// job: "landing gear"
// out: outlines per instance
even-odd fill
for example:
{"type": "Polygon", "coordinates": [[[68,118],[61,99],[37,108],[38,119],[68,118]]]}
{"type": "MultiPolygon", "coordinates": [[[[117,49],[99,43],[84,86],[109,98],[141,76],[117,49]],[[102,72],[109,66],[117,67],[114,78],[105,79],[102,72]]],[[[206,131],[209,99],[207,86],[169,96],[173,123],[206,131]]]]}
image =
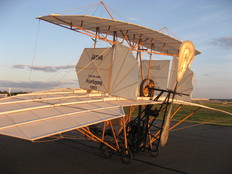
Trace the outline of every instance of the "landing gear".
{"type": "Polygon", "coordinates": [[[168,93],[166,97],[161,104],[151,104],[143,106],[141,105],[138,106],[138,114],[136,118],[130,121],[124,121],[125,117],[121,118],[121,122],[122,126],[116,132],[113,126],[111,121],[105,122],[102,129],[99,134],[97,129],[91,126],[91,131],[95,132],[99,136],[95,139],[101,139],[101,144],[100,148],[104,157],[109,158],[116,152],[120,155],[121,159],[124,164],[129,164],[132,160],[132,156],[140,152],[150,152],[151,156],[156,157],[160,154],[160,139],[163,128],[166,113],[170,102],[169,102],[172,91],[163,90],[159,89],[155,89],[155,87],[154,81],[150,79],[146,79],[141,82],[140,89],[140,97],[149,97],[154,101],[158,101],[164,92],[168,93]],[[162,124],[156,124],[158,115],[164,115],[160,118],[164,121],[157,122],[160,123],[162,124]],[[160,91],[160,93],[154,98],[153,98],[155,90],[160,91]],[[105,143],[102,142],[103,140],[105,143]]]}
{"type": "MultiPolygon", "coordinates": [[[[153,157],[155,157],[159,155],[160,151],[159,147],[160,137],[160,133],[162,129],[163,125],[163,124],[157,126],[154,124],[156,119],[160,114],[168,105],[168,103],[169,97],[167,97],[163,103],[159,105],[155,105],[155,109],[153,105],[139,106],[138,111],[138,116],[133,120],[128,123],[126,127],[127,132],[128,148],[134,154],[141,152],[149,151],[153,157]]],[[[153,80],[149,79],[145,79],[141,82],[140,89],[140,96],[143,97],[152,97],[154,96],[155,84],[153,80]]],[[[157,101],[164,91],[160,91],[162,92],[153,100],[157,101]]]]}
{"type": "Polygon", "coordinates": [[[128,149],[122,149],[122,151],[120,153],[122,162],[125,164],[129,164],[131,162],[132,158],[132,152],[128,149]]]}
{"type": "Polygon", "coordinates": [[[155,144],[157,143],[152,143],[152,146],[150,148],[150,153],[152,157],[157,157],[159,155],[160,151],[159,145],[155,144]]]}

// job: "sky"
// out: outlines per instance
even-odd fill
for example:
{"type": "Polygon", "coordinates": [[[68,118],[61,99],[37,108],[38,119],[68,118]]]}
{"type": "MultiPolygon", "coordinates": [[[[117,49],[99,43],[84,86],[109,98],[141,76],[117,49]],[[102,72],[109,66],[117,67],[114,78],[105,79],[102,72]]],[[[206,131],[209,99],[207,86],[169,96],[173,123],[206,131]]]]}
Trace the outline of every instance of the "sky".
{"type": "MultiPolygon", "coordinates": [[[[85,14],[105,17],[106,13],[103,8],[96,5],[73,11],[64,13],[64,11],[81,7],[98,2],[93,0],[42,0],[38,1],[26,0],[0,0],[0,16],[1,20],[0,35],[0,91],[6,90],[10,87],[12,91],[36,91],[64,87],[78,87],[76,73],[74,68],[82,52],[85,47],[92,47],[92,39],[82,35],[37,19],[36,17],[55,13],[68,14],[85,14]]],[[[163,32],[177,38],[182,41],[189,40],[193,42],[196,49],[203,53],[200,55],[196,56],[191,68],[194,72],[194,88],[193,97],[202,98],[232,98],[232,0],[174,0],[127,0],[105,0],[114,17],[119,20],[125,20],[129,22],[141,25],[157,30],[164,28],[163,32]]]]}

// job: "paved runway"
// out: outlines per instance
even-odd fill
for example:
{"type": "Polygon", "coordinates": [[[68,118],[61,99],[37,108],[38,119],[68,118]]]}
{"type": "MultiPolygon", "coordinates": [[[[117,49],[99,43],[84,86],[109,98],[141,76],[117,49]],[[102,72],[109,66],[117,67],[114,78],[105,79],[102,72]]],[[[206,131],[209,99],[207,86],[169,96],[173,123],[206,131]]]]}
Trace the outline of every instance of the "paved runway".
{"type": "MultiPolygon", "coordinates": [[[[128,165],[122,164],[119,155],[115,155],[110,159],[105,159],[100,152],[96,143],[88,141],[72,140],[60,140],[55,142],[41,143],[34,143],[22,140],[4,136],[0,136],[0,174],[28,174],[26,173],[34,174],[40,173],[42,174],[49,173],[54,174],[85,173],[113,173],[117,174],[130,173],[186,173],[214,173],[227,174],[232,173],[232,127],[219,126],[213,125],[200,125],[186,129],[182,129],[171,132],[168,144],[168,146],[162,148],[159,156],[155,158],[150,156],[149,152],[136,154],[133,161],[128,165]]],[[[194,125],[191,123],[183,123],[180,127],[194,125]]]]}

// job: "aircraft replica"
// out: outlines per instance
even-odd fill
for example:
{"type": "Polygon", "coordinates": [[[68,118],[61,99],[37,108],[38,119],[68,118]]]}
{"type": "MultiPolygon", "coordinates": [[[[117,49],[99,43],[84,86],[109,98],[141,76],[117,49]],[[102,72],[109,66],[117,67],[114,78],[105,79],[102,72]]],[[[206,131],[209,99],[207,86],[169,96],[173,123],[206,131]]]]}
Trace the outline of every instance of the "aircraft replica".
{"type": "Polygon", "coordinates": [[[114,152],[118,152],[121,156],[122,161],[127,164],[132,160],[132,156],[137,153],[143,151],[150,151],[152,155],[157,156],[161,147],[167,144],[169,131],[192,115],[201,108],[205,108],[226,113],[232,115],[231,113],[190,102],[193,88],[193,71],[189,68],[196,55],[201,54],[195,48],[191,41],[186,41],[182,42],[170,36],[158,31],[138,25],[117,20],[84,15],[68,15],[53,14],[39,17],[38,19],[48,22],[91,37],[94,42],[94,48],[85,48],[76,66],[76,70],[80,88],[70,89],[72,88],[49,90],[40,92],[36,92],[0,99],[0,134],[37,142],[39,140],[49,137],[58,139],[63,137],[63,133],[75,130],[84,135],[88,138],[100,144],[100,148],[106,157],[111,157],[114,152]],[[183,105],[197,106],[197,108],[183,119],[171,127],[170,124],[171,119],[175,116],[183,105]],[[173,57],[171,69],[169,71],[170,60],[154,60],[154,54],[171,56],[173,57]],[[99,40],[109,43],[111,46],[107,48],[96,47],[99,40]],[[132,118],[132,114],[136,107],[139,109],[136,117],[132,118]],[[123,107],[129,107],[129,112],[125,115],[123,107]],[[143,54],[149,54],[149,60],[143,59],[143,54]],[[174,111],[173,104],[179,105],[174,111]],[[157,117],[161,120],[157,122],[157,117]]]}

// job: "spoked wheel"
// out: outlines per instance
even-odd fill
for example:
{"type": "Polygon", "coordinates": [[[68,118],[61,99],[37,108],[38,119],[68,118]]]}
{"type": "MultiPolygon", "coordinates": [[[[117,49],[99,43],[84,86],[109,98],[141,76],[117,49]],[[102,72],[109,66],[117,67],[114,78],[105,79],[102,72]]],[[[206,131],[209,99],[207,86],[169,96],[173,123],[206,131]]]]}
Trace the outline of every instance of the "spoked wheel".
{"type": "Polygon", "coordinates": [[[146,152],[146,145],[142,145],[144,146],[140,147],[140,151],[142,152],[146,152]]]}
{"type": "Polygon", "coordinates": [[[100,148],[102,152],[102,154],[103,154],[105,158],[111,158],[113,154],[113,150],[109,147],[106,145],[102,143],[100,146],[100,148]]]}
{"type": "Polygon", "coordinates": [[[155,86],[155,84],[153,80],[149,79],[145,79],[141,82],[140,89],[140,96],[145,97],[153,97],[154,93],[154,90],[150,90],[150,88],[154,88],[155,86]]]}
{"type": "Polygon", "coordinates": [[[160,151],[159,149],[160,149],[158,145],[154,143],[152,143],[152,147],[150,148],[150,152],[151,156],[156,157],[159,155],[160,151]]]}
{"type": "Polygon", "coordinates": [[[132,154],[130,150],[128,149],[123,149],[121,152],[121,158],[123,163],[125,164],[129,164],[131,162],[132,158],[132,154]]]}

